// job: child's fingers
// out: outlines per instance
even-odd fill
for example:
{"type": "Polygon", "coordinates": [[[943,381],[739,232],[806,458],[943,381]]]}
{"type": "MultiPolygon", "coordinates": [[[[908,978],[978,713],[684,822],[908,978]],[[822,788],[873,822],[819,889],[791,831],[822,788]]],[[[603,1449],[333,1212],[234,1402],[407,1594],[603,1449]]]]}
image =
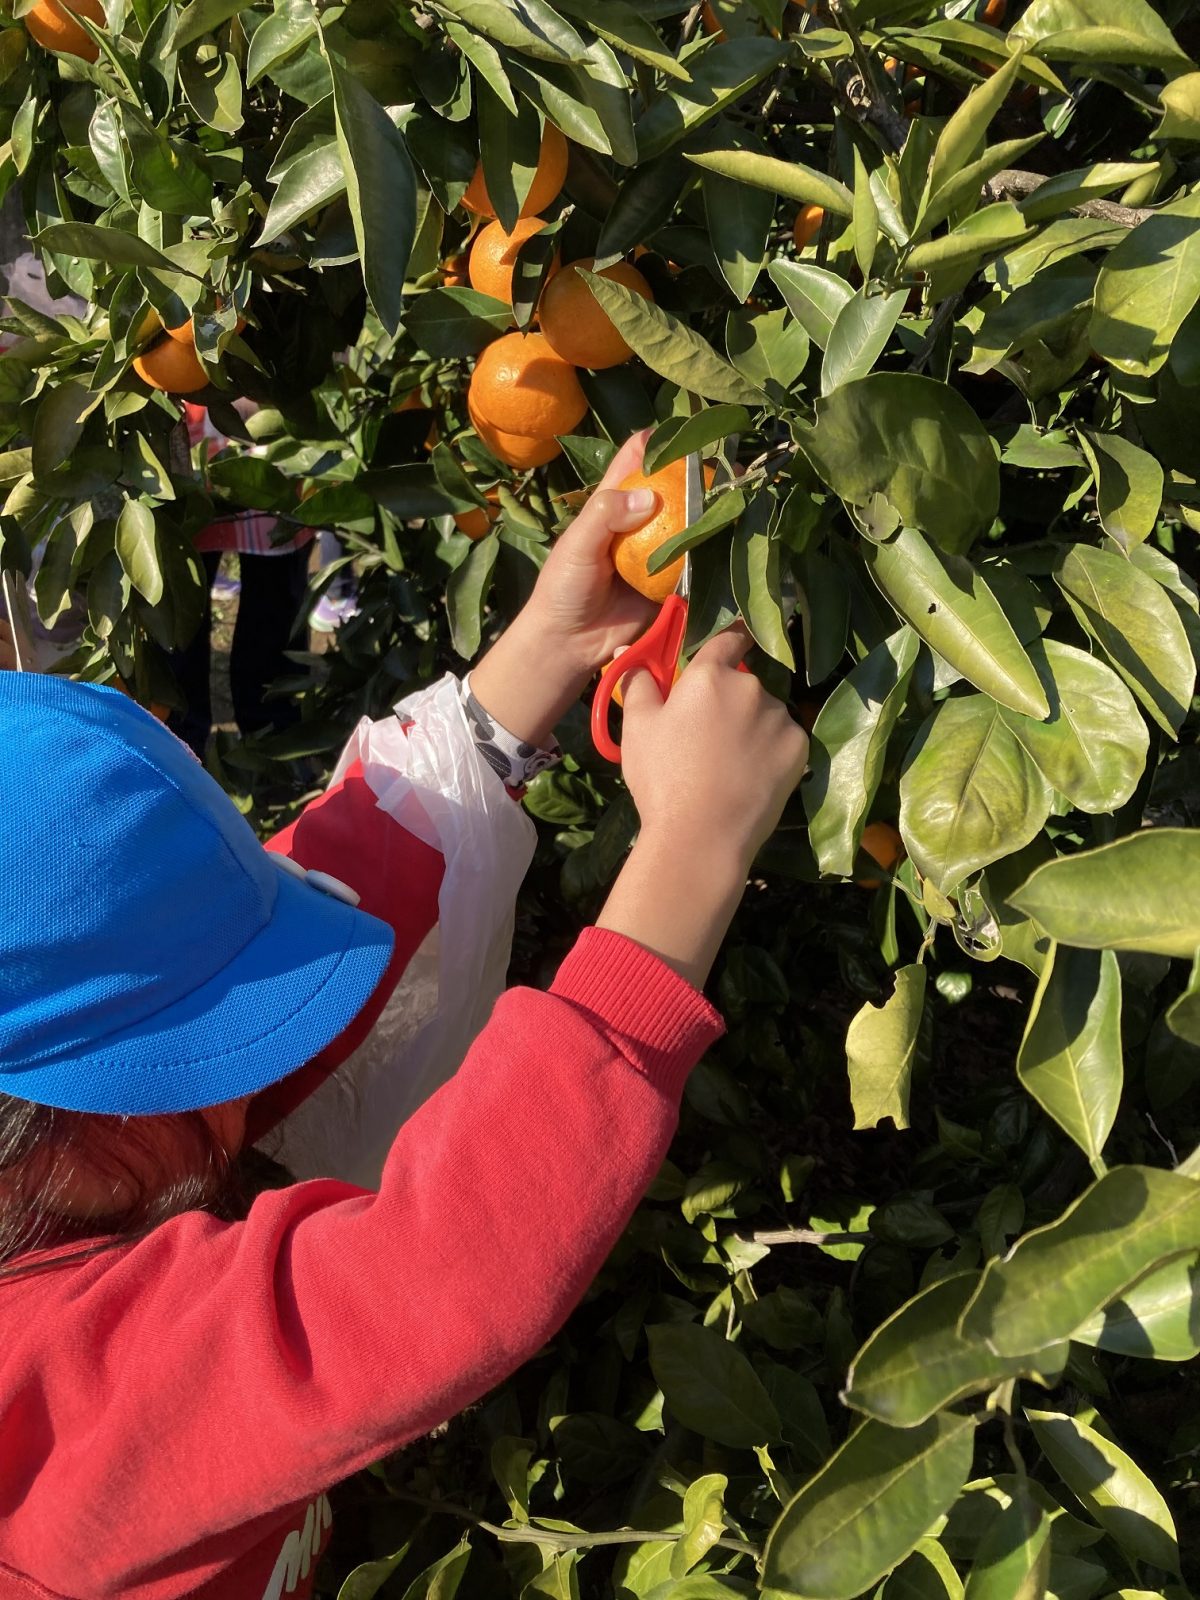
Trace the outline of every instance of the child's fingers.
{"type": "Polygon", "coordinates": [[[608,489],[616,486],[642,465],[646,444],[653,430],[649,428],[644,428],[632,434],[618,450],[599,482],[596,489],[608,489]]]}
{"type": "Polygon", "coordinates": [[[755,641],[744,623],[739,620],[710,639],[696,654],[694,659],[728,667],[735,667],[746,657],[755,641]]]}
{"type": "Polygon", "coordinates": [[[645,667],[636,667],[621,684],[624,717],[635,721],[652,716],[662,709],[664,702],[655,679],[645,667]]]}
{"type": "Polygon", "coordinates": [[[615,487],[640,465],[650,430],[643,430],[630,438],[616,455],[598,486],[571,525],[564,532],[559,541],[579,560],[586,561],[606,553],[614,534],[633,530],[645,523],[654,512],[659,498],[650,490],[623,491],[615,487]]]}

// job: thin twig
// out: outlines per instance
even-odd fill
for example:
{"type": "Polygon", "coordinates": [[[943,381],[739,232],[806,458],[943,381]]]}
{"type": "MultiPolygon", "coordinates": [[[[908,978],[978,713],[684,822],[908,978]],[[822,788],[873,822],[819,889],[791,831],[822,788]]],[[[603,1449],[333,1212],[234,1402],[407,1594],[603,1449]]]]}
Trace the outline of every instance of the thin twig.
{"type": "MultiPolygon", "coordinates": [[[[562,1551],[588,1547],[653,1542],[678,1542],[685,1535],[680,1532],[625,1529],[596,1533],[574,1533],[532,1527],[509,1528],[489,1522],[466,1508],[452,1502],[424,1497],[388,1487],[391,1497],[436,1513],[455,1516],[492,1535],[502,1542],[539,1544],[562,1551]]],[[[757,1562],[761,1556],[759,1548],[745,1541],[722,1538],[715,1541],[715,1546],[750,1556],[757,1562]]]]}
{"type": "Polygon", "coordinates": [[[910,364],[909,371],[915,373],[921,373],[927,365],[943,329],[952,321],[962,297],[962,291],[955,291],[940,302],[932,318],[924,339],[910,364]]]}
{"type": "Polygon", "coordinates": [[[781,1230],[761,1230],[737,1236],[744,1241],[768,1245],[792,1243],[822,1246],[864,1243],[872,1241],[876,1235],[866,1231],[828,1232],[806,1229],[785,1229],[781,1230]]]}

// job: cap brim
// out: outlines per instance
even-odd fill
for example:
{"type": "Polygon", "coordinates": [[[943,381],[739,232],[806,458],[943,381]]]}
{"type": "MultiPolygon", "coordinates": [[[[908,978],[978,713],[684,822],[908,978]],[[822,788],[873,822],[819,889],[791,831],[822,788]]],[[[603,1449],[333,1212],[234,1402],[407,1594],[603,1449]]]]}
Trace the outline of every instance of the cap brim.
{"type": "MultiPolygon", "coordinates": [[[[271,920],[218,974],[183,998],[128,1030],[109,1033],[87,1051],[0,1074],[3,1092],[62,1109],[113,1114],[158,1114],[193,1110],[256,1093],[301,1067],[339,1035],[368,1000],[388,965],[394,942],[392,927],[281,871],[271,920]]],[[[123,938],[136,942],[137,929],[128,929],[123,938]]]]}

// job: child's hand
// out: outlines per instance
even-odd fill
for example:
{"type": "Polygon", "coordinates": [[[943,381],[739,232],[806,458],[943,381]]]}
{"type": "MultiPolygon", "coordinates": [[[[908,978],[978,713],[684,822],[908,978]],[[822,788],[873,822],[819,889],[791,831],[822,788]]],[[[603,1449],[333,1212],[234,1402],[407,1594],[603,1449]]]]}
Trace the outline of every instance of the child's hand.
{"type": "Polygon", "coordinates": [[[625,681],[621,769],[641,815],[641,833],[597,923],[626,935],[654,952],[696,986],[702,985],[741,896],[752,857],[773,830],[808,761],[808,738],[784,707],[752,675],[736,671],[752,640],[739,626],[710,641],[694,657],[664,703],[648,671],[637,671],[625,681]]]}
{"type": "Polygon", "coordinates": [[[12,642],[12,634],[10,625],[5,620],[0,620],[0,670],[15,670],[17,666],[16,652],[12,642]]]}
{"type": "Polygon", "coordinates": [[[657,497],[648,491],[649,505],[613,487],[641,465],[649,430],[633,435],[617,454],[579,515],[559,538],[523,611],[471,674],[471,689],[482,705],[508,731],[535,745],[546,745],[556,722],[582,693],[590,677],[622,646],[644,633],[659,607],[631,589],[617,576],[609,553],[614,534],[641,526],[654,512],[657,497]]]}
{"type": "Polygon", "coordinates": [[[609,552],[615,534],[642,526],[654,512],[658,498],[650,491],[624,492],[615,487],[641,466],[650,429],[635,434],[622,446],[580,513],[558,539],[540,576],[522,619],[544,639],[545,659],[571,664],[574,671],[587,677],[604,665],[621,645],[629,644],[648,627],[659,607],[628,587],[616,574],[609,552]],[[639,503],[639,496],[650,496],[646,504],[639,503]]]}

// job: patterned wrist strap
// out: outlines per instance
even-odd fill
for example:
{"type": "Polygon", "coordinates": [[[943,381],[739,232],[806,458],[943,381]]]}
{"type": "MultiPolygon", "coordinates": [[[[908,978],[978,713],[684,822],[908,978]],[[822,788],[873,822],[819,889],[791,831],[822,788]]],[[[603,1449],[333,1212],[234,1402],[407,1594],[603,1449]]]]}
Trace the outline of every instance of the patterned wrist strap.
{"type": "Polygon", "coordinates": [[[557,740],[544,749],[519,739],[495,721],[472,692],[469,674],[460,684],[464,709],[476,744],[483,759],[501,779],[509,793],[519,799],[534,777],[561,760],[562,752],[557,740]]]}

